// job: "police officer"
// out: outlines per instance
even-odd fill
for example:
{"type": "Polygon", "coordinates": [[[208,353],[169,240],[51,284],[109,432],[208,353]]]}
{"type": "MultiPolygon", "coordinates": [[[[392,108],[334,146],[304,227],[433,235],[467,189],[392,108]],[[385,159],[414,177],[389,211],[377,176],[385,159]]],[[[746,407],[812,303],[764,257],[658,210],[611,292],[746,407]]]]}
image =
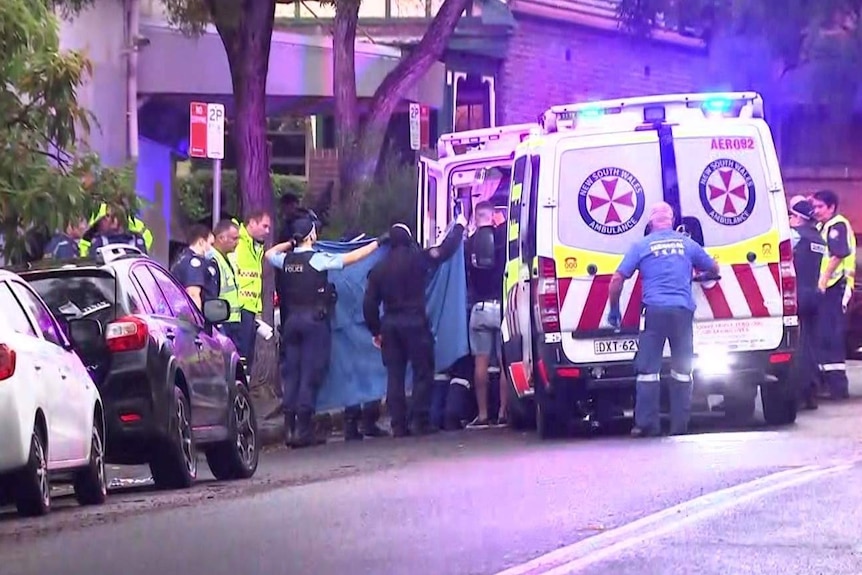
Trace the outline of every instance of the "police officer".
{"type": "Polygon", "coordinates": [[[635,425],[631,434],[636,437],[655,436],[660,435],[660,375],[665,342],[669,341],[671,352],[671,384],[669,388],[671,424],[670,431],[673,435],[686,433],[690,417],[692,384],[693,336],[693,320],[695,308],[691,287],[693,268],[711,274],[711,279],[717,279],[718,265],[701,246],[687,236],[674,230],[674,209],[666,202],[659,202],[651,208],[649,220],[651,232],[631,247],[611,279],[609,322],[617,330],[621,324],[620,297],[624,282],[639,270],[642,283],[643,325],[639,338],[639,347],[635,360],[637,373],[636,386],[635,425]]]}
{"type": "Polygon", "coordinates": [[[190,228],[187,238],[189,245],[171,271],[174,276],[185,288],[187,293],[200,309],[203,310],[203,302],[219,297],[218,265],[207,256],[213,241],[213,234],[206,226],[195,225],[190,228]]]}
{"type": "Polygon", "coordinates": [[[241,337],[241,329],[240,316],[241,308],[238,295],[238,288],[235,271],[228,256],[235,250],[239,240],[239,228],[232,220],[221,220],[213,230],[213,243],[208,255],[209,259],[216,264],[217,274],[217,283],[219,287],[218,297],[227,301],[230,309],[230,315],[227,321],[222,323],[221,327],[226,336],[233,341],[238,350],[240,349],[238,343],[241,337]]]}
{"type": "Polygon", "coordinates": [[[408,226],[399,222],[390,228],[391,250],[369,273],[363,305],[364,318],[376,346],[381,349],[382,359],[387,371],[387,389],[386,400],[391,418],[393,435],[399,438],[410,434],[422,435],[436,432],[437,428],[430,424],[430,406],[434,372],[434,340],[426,310],[426,289],[432,272],[455,253],[463,237],[466,220],[462,214],[458,216],[454,227],[441,245],[422,251],[413,238],[408,226]],[[408,361],[413,370],[412,430],[408,428],[408,421],[405,391],[405,378],[408,361]],[[382,321],[380,315],[380,303],[384,306],[382,321]]]}
{"type": "Polygon", "coordinates": [[[109,210],[106,214],[96,221],[84,235],[79,245],[81,252],[84,257],[90,254],[95,254],[98,248],[112,244],[127,244],[137,248],[144,253],[148,252],[145,237],[139,233],[131,231],[127,228],[120,216],[109,210]]]}
{"type": "Polygon", "coordinates": [[[58,260],[79,258],[80,253],[79,242],[88,228],[86,220],[82,218],[76,222],[71,223],[65,227],[65,231],[55,234],[51,239],[45,248],[43,257],[49,259],[54,259],[58,260]]]}
{"type": "Polygon", "coordinates": [[[303,218],[294,222],[294,239],[278,244],[266,251],[265,258],[270,264],[285,273],[286,316],[282,318],[282,356],[281,368],[285,421],[286,443],[293,447],[305,447],[321,443],[315,436],[312,425],[316,406],[317,393],[324,382],[329,365],[331,349],[331,335],[330,316],[335,300],[335,292],[328,278],[328,271],[338,270],[362,260],[378,248],[380,239],[345,254],[327,254],[313,249],[317,239],[316,228],[312,220],[303,218]]]}
{"type": "Polygon", "coordinates": [[[800,335],[793,373],[798,379],[800,404],[806,409],[816,409],[816,384],[819,378],[819,368],[817,358],[816,320],[820,296],[817,287],[823,258],[827,250],[826,243],[816,228],[813,218],[813,206],[802,196],[796,196],[790,200],[789,220],[792,231],[794,262],[797,284],[797,294],[800,335]]]}
{"type": "Polygon", "coordinates": [[[827,255],[822,261],[818,289],[823,294],[818,312],[819,361],[822,381],[831,399],[849,399],[848,379],[846,373],[846,334],[847,328],[846,307],[851,297],[855,281],[856,240],[850,222],[838,212],[838,196],[830,190],[822,190],[815,193],[811,202],[823,238],[827,245],[827,255]]]}
{"type": "MultiPolygon", "coordinates": [[[[127,220],[124,226],[125,230],[140,237],[143,241],[143,245],[142,249],[146,254],[152,249],[153,237],[152,233],[147,227],[142,220],[130,215],[127,220]]],[[[97,211],[91,218],[89,224],[91,230],[97,229],[99,221],[109,215],[112,210],[108,208],[107,204],[102,203],[97,211]]],[[[89,232],[81,238],[78,244],[81,257],[87,257],[90,252],[92,238],[95,232],[89,232]]]]}

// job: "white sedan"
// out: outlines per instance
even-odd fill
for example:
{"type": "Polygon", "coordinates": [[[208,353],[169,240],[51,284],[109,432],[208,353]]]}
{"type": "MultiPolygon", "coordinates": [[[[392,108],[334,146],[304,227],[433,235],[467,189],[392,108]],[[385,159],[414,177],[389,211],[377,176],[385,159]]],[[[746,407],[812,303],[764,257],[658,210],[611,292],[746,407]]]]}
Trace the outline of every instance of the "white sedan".
{"type": "MultiPolygon", "coordinates": [[[[71,481],[79,504],[96,505],[106,502],[107,488],[104,460],[105,432],[101,397],[86,368],[73,350],[70,341],[40,297],[15,274],[0,270],[0,411],[0,506],[14,502],[21,516],[45,515],[51,508],[51,482],[71,481]]],[[[92,330],[93,323],[84,327],[92,330]]]]}

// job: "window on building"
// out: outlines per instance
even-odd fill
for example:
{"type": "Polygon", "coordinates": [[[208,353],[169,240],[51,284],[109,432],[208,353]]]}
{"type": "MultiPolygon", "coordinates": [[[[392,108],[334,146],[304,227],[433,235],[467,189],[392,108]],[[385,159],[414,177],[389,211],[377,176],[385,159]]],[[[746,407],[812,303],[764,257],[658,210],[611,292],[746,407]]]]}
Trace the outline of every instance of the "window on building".
{"type": "Polygon", "coordinates": [[[457,78],[457,89],[455,93],[455,107],[454,130],[459,131],[491,127],[490,106],[490,87],[488,83],[483,82],[481,76],[469,74],[465,77],[457,78]]]}

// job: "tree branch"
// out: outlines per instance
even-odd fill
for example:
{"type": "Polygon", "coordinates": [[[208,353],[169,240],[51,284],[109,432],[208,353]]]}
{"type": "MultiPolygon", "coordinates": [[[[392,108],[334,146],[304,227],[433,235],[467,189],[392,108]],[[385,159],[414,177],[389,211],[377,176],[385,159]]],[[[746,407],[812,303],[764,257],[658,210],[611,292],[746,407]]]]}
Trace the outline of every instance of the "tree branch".
{"type": "Polygon", "coordinates": [[[363,138],[366,130],[379,130],[387,122],[399,103],[400,97],[392,98],[393,95],[400,96],[411,86],[417,83],[438,60],[443,56],[451,36],[454,32],[464,11],[470,5],[470,0],[445,0],[419,43],[407,56],[402,58],[396,67],[388,74],[375,92],[370,105],[371,112],[362,130],[363,138]]]}

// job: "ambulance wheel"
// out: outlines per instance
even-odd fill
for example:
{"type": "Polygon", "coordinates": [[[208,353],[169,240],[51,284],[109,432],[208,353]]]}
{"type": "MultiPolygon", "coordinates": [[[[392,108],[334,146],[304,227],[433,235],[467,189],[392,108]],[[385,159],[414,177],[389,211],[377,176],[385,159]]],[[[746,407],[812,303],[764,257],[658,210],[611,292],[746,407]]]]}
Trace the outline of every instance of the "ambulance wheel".
{"type": "Polygon", "coordinates": [[[798,404],[791,385],[781,382],[765,384],[761,386],[761,395],[764,418],[767,424],[772,425],[789,425],[795,423],[797,415],[798,404]]]}
{"type": "Polygon", "coordinates": [[[550,392],[541,383],[536,386],[535,397],[535,411],[536,427],[538,435],[541,439],[548,439],[564,437],[567,432],[569,419],[565,409],[566,405],[558,393],[550,392]]]}
{"type": "Polygon", "coordinates": [[[536,428],[536,413],[535,402],[529,398],[519,398],[510,384],[511,389],[507,408],[507,418],[509,427],[518,431],[526,431],[536,428]]]}
{"type": "Polygon", "coordinates": [[[738,395],[727,395],[723,397],[724,415],[726,420],[732,425],[747,425],[751,423],[756,409],[756,386],[753,393],[745,393],[738,395]]]}

